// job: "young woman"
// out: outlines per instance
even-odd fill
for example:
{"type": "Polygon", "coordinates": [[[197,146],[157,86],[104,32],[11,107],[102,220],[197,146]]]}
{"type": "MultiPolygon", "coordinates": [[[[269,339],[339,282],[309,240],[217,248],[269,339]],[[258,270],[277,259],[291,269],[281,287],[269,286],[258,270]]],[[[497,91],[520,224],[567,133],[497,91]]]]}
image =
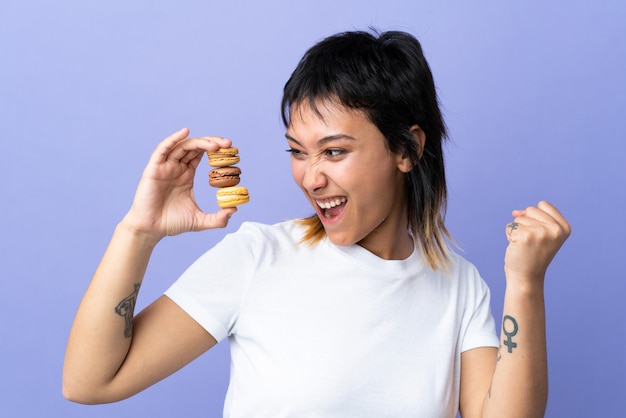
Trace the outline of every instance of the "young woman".
{"type": "Polygon", "coordinates": [[[283,114],[294,179],[316,212],[308,218],[267,225],[247,222],[196,261],[162,296],[133,318],[133,307],[153,248],[165,236],[225,226],[236,209],[224,209],[212,214],[203,213],[194,202],[192,178],[204,153],[232,145],[230,140],[214,137],[189,138],[186,128],[160,142],[146,167],[131,208],[117,228],[79,308],[68,342],[63,381],[65,397],[80,403],[101,403],[122,400],[165,378],[227,337],[232,351],[231,378],[223,415],[229,417],[371,416],[454,417],[459,409],[463,417],[543,417],[547,395],[547,378],[543,286],[546,268],[571,231],[560,212],[547,202],[512,212],[513,221],[505,227],[509,243],[505,256],[506,290],[500,341],[496,337],[487,288],[473,266],[448,248],[444,221],[446,187],[442,148],[445,131],[430,70],[417,40],[403,32],[368,33],[348,32],[326,38],[306,53],[284,88],[283,114]]]}

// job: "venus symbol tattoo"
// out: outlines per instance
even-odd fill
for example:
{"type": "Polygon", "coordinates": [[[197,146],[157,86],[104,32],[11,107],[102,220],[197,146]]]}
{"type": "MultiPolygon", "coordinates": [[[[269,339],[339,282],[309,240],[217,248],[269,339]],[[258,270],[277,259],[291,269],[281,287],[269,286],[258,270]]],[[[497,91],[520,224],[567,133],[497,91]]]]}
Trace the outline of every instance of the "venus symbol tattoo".
{"type": "Polygon", "coordinates": [[[513,342],[512,338],[517,334],[518,330],[518,324],[514,317],[507,315],[506,314],[503,318],[502,328],[503,332],[507,339],[503,341],[503,344],[507,346],[509,353],[512,353],[513,349],[517,347],[517,343],[513,342]],[[507,330],[507,322],[510,322],[510,326],[511,330],[507,330]]]}
{"type": "Polygon", "coordinates": [[[119,315],[125,318],[124,338],[130,338],[132,334],[133,322],[133,318],[135,305],[140,285],[141,284],[134,284],[134,291],[127,297],[122,300],[118,304],[115,308],[115,312],[119,315]]]}

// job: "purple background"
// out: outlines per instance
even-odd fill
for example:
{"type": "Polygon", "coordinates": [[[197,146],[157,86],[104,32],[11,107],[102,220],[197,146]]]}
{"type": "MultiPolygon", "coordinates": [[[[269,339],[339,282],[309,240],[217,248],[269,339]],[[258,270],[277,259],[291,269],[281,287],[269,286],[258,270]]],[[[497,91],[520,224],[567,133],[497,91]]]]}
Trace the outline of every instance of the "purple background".
{"type": "MultiPolygon", "coordinates": [[[[550,374],[549,417],[621,417],[626,385],[624,299],[626,295],[624,193],[626,142],[626,1],[500,2],[377,0],[284,2],[134,1],[48,1],[5,0],[0,3],[0,116],[2,144],[0,219],[0,305],[3,329],[0,351],[0,415],[26,417],[56,416],[69,417],[220,417],[228,373],[228,349],[223,343],[182,371],[133,398],[118,404],[86,407],[65,401],[61,395],[61,372],[66,339],[76,307],[116,224],[129,206],[142,169],[157,141],[185,125],[196,135],[222,135],[233,139],[241,151],[242,183],[251,189],[252,203],[242,207],[227,230],[235,230],[244,219],[272,223],[311,212],[292,182],[278,113],[282,86],[304,51],[316,41],[337,31],[375,27],[412,31],[421,41],[432,66],[451,136],[447,157],[450,191],[448,222],[454,236],[492,288],[492,307],[499,324],[503,290],[502,260],[505,247],[504,225],[510,220],[510,211],[547,199],[558,205],[573,224],[573,235],[552,264],[546,286],[550,374]]],[[[138,302],[140,309],[163,292],[188,264],[225,234],[220,230],[168,238],[157,248],[138,302]]],[[[196,194],[203,209],[215,210],[214,191],[206,185],[207,164],[200,165],[196,194]]]]}

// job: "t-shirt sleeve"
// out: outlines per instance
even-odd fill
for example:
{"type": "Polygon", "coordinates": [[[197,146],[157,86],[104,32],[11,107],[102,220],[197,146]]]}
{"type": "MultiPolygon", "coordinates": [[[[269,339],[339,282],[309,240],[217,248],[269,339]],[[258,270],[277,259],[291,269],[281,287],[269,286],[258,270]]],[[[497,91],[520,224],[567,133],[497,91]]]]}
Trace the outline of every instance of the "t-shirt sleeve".
{"type": "Polygon", "coordinates": [[[490,301],[490,291],[487,285],[472,265],[470,275],[471,290],[468,293],[472,301],[466,314],[467,315],[465,331],[461,345],[461,352],[480,347],[499,347],[499,340],[496,334],[495,323],[491,310],[490,301]]]}
{"type": "Polygon", "coordinates": [[[254,270],[255,260],[253,249],[255,245],[256,236],[253,230],[244,224],[237,232],[226,236],[223,240],[196,260],[166,291],[165,295],[172,300],[186,312],[205,329],[219,342],[232,333],[235,328],[240,308],[254,270]]]}

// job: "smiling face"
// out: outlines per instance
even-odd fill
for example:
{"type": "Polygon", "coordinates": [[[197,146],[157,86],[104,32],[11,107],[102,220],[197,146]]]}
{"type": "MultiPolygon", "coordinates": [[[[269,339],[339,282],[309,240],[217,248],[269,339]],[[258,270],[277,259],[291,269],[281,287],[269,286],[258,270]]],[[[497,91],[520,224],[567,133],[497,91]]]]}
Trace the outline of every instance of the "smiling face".
{"type": "Polygon", "coordinates": [[[375,125],[361,112],[349,109],[328,101],[317,103],[319,115],[306,102],[292,107],[290,124],[286,136],[290,148],[293,178],[312,205],[323,224],[326,234],[333,243],[344,246],[357,243],[380,257],[388,259],[401,259],[409,256],[414,246],[407,230],[406,200],[403,185],[405,173],[411,169],[409,160],[401,155],[391,153],[386,146],[385,138],[375,125]]]}

